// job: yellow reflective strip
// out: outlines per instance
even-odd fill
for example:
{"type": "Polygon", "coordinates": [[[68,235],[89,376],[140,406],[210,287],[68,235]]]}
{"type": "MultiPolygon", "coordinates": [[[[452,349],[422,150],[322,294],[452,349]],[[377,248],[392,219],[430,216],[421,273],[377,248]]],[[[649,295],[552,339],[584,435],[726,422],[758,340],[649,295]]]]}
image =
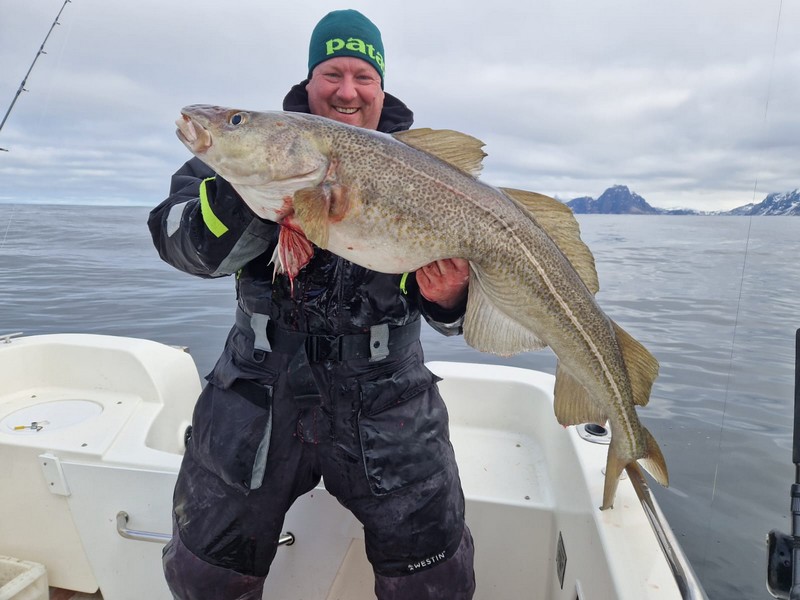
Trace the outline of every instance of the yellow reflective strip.
{"type": "Polygon", "coordinates": [[[200,190],[201,212],[204,222],[213,235],[219,238],[229,230],[214,213],[209,203],[206,186],[207,181],[212,181],[216,178],[212,177],[203,180],[200,186],[200,190]]]}
{"type": "Polygon", "coordinates": [[[407,280],[409,275],[408,271],[402,275],[399,286],[401,291],[404,295],[407,295],[408,293],[406,286],[407,280]]]}

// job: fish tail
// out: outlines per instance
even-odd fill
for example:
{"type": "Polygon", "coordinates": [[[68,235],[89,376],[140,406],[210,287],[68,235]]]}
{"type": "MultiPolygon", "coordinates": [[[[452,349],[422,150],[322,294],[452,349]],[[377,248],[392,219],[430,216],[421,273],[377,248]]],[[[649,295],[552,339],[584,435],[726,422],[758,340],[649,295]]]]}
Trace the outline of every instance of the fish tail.
{"type": "MultiPolygon", "coordinates": [[[[607,459],[604,487],[603,502],[600,508],[602,510],[613,508],[613,504],[620,477],[624,469],[636,466],[636,460],[620,457],[612,438],[612,442],[609,448],[607,459]]],[[[654,437],[646,428],[642,426],[645,442],[645,454],[638,459],[647,472],[659,483],[665,487],[669,485],[669,477],[664,457],[654,437]]]]}
{"type": "Polygon", "coordinates": [[[645,439],[646,453],[640,460],[642,465],[649,474],[659,483],[664,487],[668,487],[669,483],[669,475],[664,457],[655,439],[649,431],[644,427],[642,427],[645,439]]]}
{"type": "Polygon", "coordinates": [[[612,441],[609,447],[607,458],[603,497],[603,501],[600,510],[605,510],[613,507],[613,504],[620,477],[627,464],[632,461],[620,457],[618,453],[612,437],[612,441]]]}

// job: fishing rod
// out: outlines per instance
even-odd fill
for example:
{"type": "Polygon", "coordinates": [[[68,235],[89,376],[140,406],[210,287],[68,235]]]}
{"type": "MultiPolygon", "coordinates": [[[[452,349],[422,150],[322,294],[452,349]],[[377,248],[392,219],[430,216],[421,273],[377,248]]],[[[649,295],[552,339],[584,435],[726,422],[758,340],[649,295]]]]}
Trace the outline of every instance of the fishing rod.
{"type": "Polygon", "coordinates": [[[767,535],[767,587],[770,594],[777,599],[800,600],[800,328],[796,333],[795,384],[794,422],[793,437],[793,461],[795,465],[795,482],[791,487],[791,514],[792,532],[788,535],[773,529],[767,535]]]}
{"type": "MultiPolygon", "coordinates": [[[[0,131],[1,131],[13,108],[16,102],[23,91],[27,91],[25,87],[27,80],[33,69],[40,55],[46,54],[44,48],[55,26],[60,24],[59,22],[59,18],[67,4],[71,2],[71,0],[65,0],[42,43],[22,81],[17,91],[0,124],[0,131]]],[[[0,150],[8,152],[8,149],[0,147],[0,150]]]]}

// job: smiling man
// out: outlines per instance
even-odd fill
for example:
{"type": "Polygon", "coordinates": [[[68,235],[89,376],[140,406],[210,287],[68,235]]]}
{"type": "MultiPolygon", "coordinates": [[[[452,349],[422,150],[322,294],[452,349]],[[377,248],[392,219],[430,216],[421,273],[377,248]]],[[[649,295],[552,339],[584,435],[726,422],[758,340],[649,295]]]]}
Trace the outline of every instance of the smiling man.
{"type": "Polygon", "coordinates": [[[377,129],[385,95],[381,87],[381,77],[371,65],[360,59],[342,56],[330,59],[314,67],[310,80],[306,87],[310,109],[312,113],[364,128],[377,129]]]}
{"type": "MultiPolygon", "coordinates": [[[[448,336],[461,333],[468,283],[468,263],[458,259],[439,260],[409,275],[375,273],[315,246],[311,259],[291,283],[285,275],[274,276],[271,262],[280,227],[255,215],[229,183],[194,157],[173,176],[170,196],[152,211],[148,224],[161,257],[176,268],[204,278],[235,274],[238,311],[224,350],[197,403],[174,497],[174,536],[163,552],[165,573],[174,597],[181,600],[258,600],[275,554],[286,512],[295,500],[320,482],[363,523],[367,556],[375,573],[375,594],[382,600],[471,600],[475,589],[472,538],[464,520],[464,499],[449,433],[447,411],[437,389],[437,379],[425,366],[419,338],[421,315],[436,330],[448,336]]],[[[293,87],[284,101],[284,110],[317,114],[350,125],[392,133],[410,128],[414,115],[401,101],[384,92],[385,55],[379,29],[360,12],[345,9],[327,14],[314,29],[309,48],[308,79],[293,87]]]]}
{"type": "Polygon", "coordinates": [[[309,81],[305,88],[310,112],[349,124],[377,130],[384,103],[383,79],[385,66],[382,41],[379,31],[371,22],[355,11],[337,11],[326,16],[316,27],[311,38],[309,48],[309,81]]]}

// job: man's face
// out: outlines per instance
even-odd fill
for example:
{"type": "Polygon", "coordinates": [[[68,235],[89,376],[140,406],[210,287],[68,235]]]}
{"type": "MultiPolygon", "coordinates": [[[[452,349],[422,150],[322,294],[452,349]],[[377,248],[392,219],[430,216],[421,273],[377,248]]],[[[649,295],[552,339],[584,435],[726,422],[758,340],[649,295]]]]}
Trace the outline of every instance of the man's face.
{"type": "Polygon", "coordinates": [[[309,105],[312,114],[323,116],[344,123],[370,129],[377,129],[384,101],[384,93],[381,87],[380,76],[374,67],[366,61],[353,57],[336,57],[319,64],[314,69],[310,80],[306,87],[308,93],[309,105]]]}

